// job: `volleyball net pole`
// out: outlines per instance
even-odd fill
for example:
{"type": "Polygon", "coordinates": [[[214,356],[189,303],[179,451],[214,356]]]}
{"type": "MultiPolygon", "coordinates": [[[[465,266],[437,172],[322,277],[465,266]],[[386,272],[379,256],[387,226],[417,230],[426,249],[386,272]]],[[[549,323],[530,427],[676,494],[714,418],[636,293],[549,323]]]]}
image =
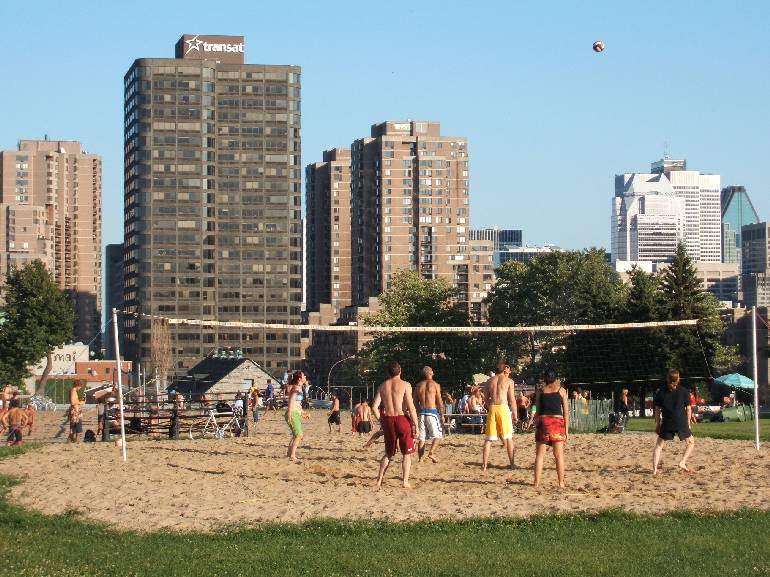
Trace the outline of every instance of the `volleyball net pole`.
{"type": "Polygon", "coordinates": [[[757,306],[752,306],[752,321],[751,325],[752,335],[752,361],[754,392],[754,412],[755,446],[756,450],[760,450],[759,415],[759,393],[758,370],[758,357],[757,330],[757,306]]]}
{"type": "MultiPolygon", "coordinates": [[[[124,407],[123,397],[122,374],[121,360],[119,344],[118,324],[117,317],[118,310],[113,308],[112,313],[113,329],[114,343],[116,359],[116,365],[120,419],[122,458],[123,462],[127,462],[127,454],[125,432],[124,407]]],[[[110,427],[105,413],[104,427],[110,427]]]]}

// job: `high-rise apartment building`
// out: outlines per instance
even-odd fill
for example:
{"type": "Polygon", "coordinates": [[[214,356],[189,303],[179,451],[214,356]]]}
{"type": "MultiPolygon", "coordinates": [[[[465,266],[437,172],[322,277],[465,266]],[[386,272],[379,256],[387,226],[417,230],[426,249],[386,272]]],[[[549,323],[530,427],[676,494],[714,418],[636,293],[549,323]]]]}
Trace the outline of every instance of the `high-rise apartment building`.
{"type": "Polygon", "coordinates": [[[759,223],[759,217],[744,186],[727,186],[722,189],[721,194],[722,229],[722,262],[726,263],[737,264],[739,273],[741,272],[741,258],[742,244],[741,233],[743,225],[759,223]]]}
{"type": "Polygon", "coordinates": [[[371,137],[355,140],[350,149],[335,149],[324,153],[324,161],[307,166],[308,246],[310,286],[309,310],[318,310],[319,304],[331,302],[337,310],[349,303],[353,306],[367,306],[370,299],[388,288],[394,274],[402,270],[417,270],[424,279],[444,278],[458,289],[458,299],[476,319],[480,318],[482,301],[493,282],[492,241],[471,242],[470,225],[468,148],[466,138],[441,135],[439,122],[415,121],[388,121],[371,127],[371,137]]]}
{"type": "Polygon", "coordinates": [[[307,255],[307,310],[318,311],[321,304],[331,304],[336,312],[352,304],[351,283],[351,154],[350,148],[337,148],[323,152],[323,161],[308,165],[306,169],[307,255]]]}
{"type": "MultiPolygon", "coordinates": [[[[106,246],[104,265],[105,292],[104,298],[107,326],[103,343],[107,359],[116,359],[115,351],[112,318],[112,309],[123,310],[123,243],[119,244],[110,244],[106,246]]],[[[117,315],[119,344],[123,357],[124,342],[123,315],[117,315]]]]}
{"type": "MultiPolygon", "coordinates": [[[[302,249],[300,135],[300,67],[292,66],[244,64],[244,37],[185,35],[176,43],[176,58],[144,58],[136,60],[125,75],[125,191],[124,308],[133,312],[194,320],[299,324],[302,295],[302,249]]],[[[234,346],[268,370],[279,371],[296,365],[300,353],[298,332],[231,326],[174,324],[171,337],[175,372],[182,373],[212,349],[234,346]]],[[[125,318],[126,357],[145,363],[150,359],[150,322],[129,317],[125,318]]]]}
{"type": "Polygon", "coordinates": [[[352,146],[351,158],[352,260],[352,304],[363,305],[389,287],[391,278],[400,270],[417,270],[424,279],[444,278],[458,288],[460,302],[472,313],[475,303],[480,303],[493,283],[492,242],[480,243],[473,252],[470,245],[469,160],[467,141],[464,137],[442,136],[439,122],[415,121],[389,121],[371,126],[371,137],[356,140],[352,146]]]}
{"type": "Polygon", "coordinates": [[[0,277],[4,278],[12,267],[23,265],[37,259],[44,262],[53,275],[58,287],[71,295],[75,310],[74,337],[87,344],[99,334],[101,325],[101,222],[102,166],[100,156],[84,152],[79,141],[63,140],[21,140],[17,151],[0,151],[0,277]]]}
{"type": "Polygon", "coordinates": [[[615,176],[615,195],[613,199],[613,206],[611,226],[611,245],[612,261],[638,261],[667,262],[673,258],[678,243],[685,239],[685,201],[677,196],[667,176],[662,174],[628,173],[615,176]]]}
{"type": "Polygon", "coordinates": [[[742,244],[742,286],[744,297],[744,301],[747,306],[758,306],[765,307],[770,306],[770,225],[767,221],[754,224],[744,225],[741,232],[742,244]]]}
{"type": "Polygon", "coordinates": [[[675,195],[685,200],[685,217],[684,242],[690,257],[695,261],[708,262],[721,262],[721,231],[720,176],[716,174],[707,174],[687,169],[686,161],[665,158],[651,164],[651,173],[664,175],[668,178],[675,195]]]}

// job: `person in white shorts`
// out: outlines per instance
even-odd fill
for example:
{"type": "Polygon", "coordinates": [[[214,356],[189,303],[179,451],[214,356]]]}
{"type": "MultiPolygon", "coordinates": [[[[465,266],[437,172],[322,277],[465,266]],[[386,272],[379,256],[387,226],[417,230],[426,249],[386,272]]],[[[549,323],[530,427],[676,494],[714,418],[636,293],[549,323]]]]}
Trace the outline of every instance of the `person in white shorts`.
{"type": "Polygon", "coordinates": [[[427,366],[422,369],[423,380],[416,387],[414,395],[418,414],[419,435],[418,440],[418,459],[422,462],[426,441],[433,441],[427,457],[436,464],[438,461],[435,455],[436,450],[443,436],[444,406],[439,383],[433,380],[433,370],[427,366]]]}

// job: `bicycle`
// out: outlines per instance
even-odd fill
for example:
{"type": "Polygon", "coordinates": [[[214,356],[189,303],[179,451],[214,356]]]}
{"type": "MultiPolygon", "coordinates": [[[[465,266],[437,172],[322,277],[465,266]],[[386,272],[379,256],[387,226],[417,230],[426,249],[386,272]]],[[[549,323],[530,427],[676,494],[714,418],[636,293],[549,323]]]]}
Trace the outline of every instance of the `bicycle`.
{"type": "Polygon", "coordinates": [[[214,408],[208,411],[208,416],[205,420],[201,419],[191,424],[188,435],[191,440],[209,438],[222,439],[228,436],[240,436],[242,430],[240,425],[241,409],[237,408],[232,411],[226,412],[217,412],[214,408]],[[220,421],[216,420],[219,416],[220,421]]]}
{"type": "Polygon", "coordinates": [[[56,405],[50,398],[38,395],[34,395],[28,400],[29,404],[33,406],[36,410],[41,411],[56,411],[56,405]]]}

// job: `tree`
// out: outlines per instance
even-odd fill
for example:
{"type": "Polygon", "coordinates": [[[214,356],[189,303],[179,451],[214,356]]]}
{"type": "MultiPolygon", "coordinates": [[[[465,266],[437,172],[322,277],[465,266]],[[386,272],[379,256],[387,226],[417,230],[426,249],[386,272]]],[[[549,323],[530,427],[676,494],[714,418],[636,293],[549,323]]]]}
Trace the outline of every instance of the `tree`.
{"type": "MultiPolygon", "coordinates": [[[[456,389],[470,382],[478,364],[473,338],[469,334],[445,333],[384,333],[377,336],[365,345],[357,356],[370,381],[379,382],[386,378],[388,362],[397,361],[401,365],[404,378],[408,380],[417,378],[423,366],[430,365],[434,370],[438,379],[449,389],[456,389]]],[[[378,298],[380,311],[363,319],[366,324],[372,326],[420,327],[471,326],[468,315],[456,307],[456,290],[443,279],[423,280],[416,271],[402,271],[393,276],[390,288],[383,292],[378,298]]]]}
{"type": "Polygon", "coordinates": [[[645,272],[635,265],[630,270],[627,296],[624,309],[624,322],[648,322],[660,320],[661,312],[661,300],[658,291],[659,282],[655,274],[645,272]]]}
{"type": "Polygon", "coordinates": [[[26,265],[11,269],[3,289],[7,321],[0,332],[0,374],[5,382],[21,383],[29,374],[29,367],[39,362],[41,358],[46,357],[46,366],[34,394],[44,394],[45,386],[53,364],[52,354],[55,349],[72,340],[74,320],[74,311],[71,301],[57,286],[42,261],[36,260],[26,265]]]}
{"type": "Polygon", "coordinates": [[[726,347],[720,344],[719,338],[726,326],[719,316],[719,303],[713,295],[704,291],[693,262],[687,254],[684,245],[680,243],[670,266],[663,271],[660,280],[661,304],[664,320],[677,320],[698,319],[697,331],[685,328],[666,331],[666,360],[669,367],[677,367],[690,376],[708,376],[696,374],[703,369],[704,361],[706,373],[716,368],[730,368],[738,364],[736,347],[726,347]]]}
{"type": "MultiPolygon", "coordinates": [[[[620,316],[624,302],[624,289],[617,275],[605,260],[604,251],[596,248],[582,251],[566,251],[541,254],[524,263],[506,263],[497,271],[498,279],[487,300],[490,324],[496,326],[519,326],[597,324],[613,322],[620,316]]],[[[582,333],[578,336],[561,333],[530,333],[522,337],[507,335],[509,359],[527,356],[525,376],[532,377],[537,375],[545,364],[552,365],[568,377],[570,357],[578,358],[588,350],[595,350],[598,336],[590,333],[582,333]]]]}

